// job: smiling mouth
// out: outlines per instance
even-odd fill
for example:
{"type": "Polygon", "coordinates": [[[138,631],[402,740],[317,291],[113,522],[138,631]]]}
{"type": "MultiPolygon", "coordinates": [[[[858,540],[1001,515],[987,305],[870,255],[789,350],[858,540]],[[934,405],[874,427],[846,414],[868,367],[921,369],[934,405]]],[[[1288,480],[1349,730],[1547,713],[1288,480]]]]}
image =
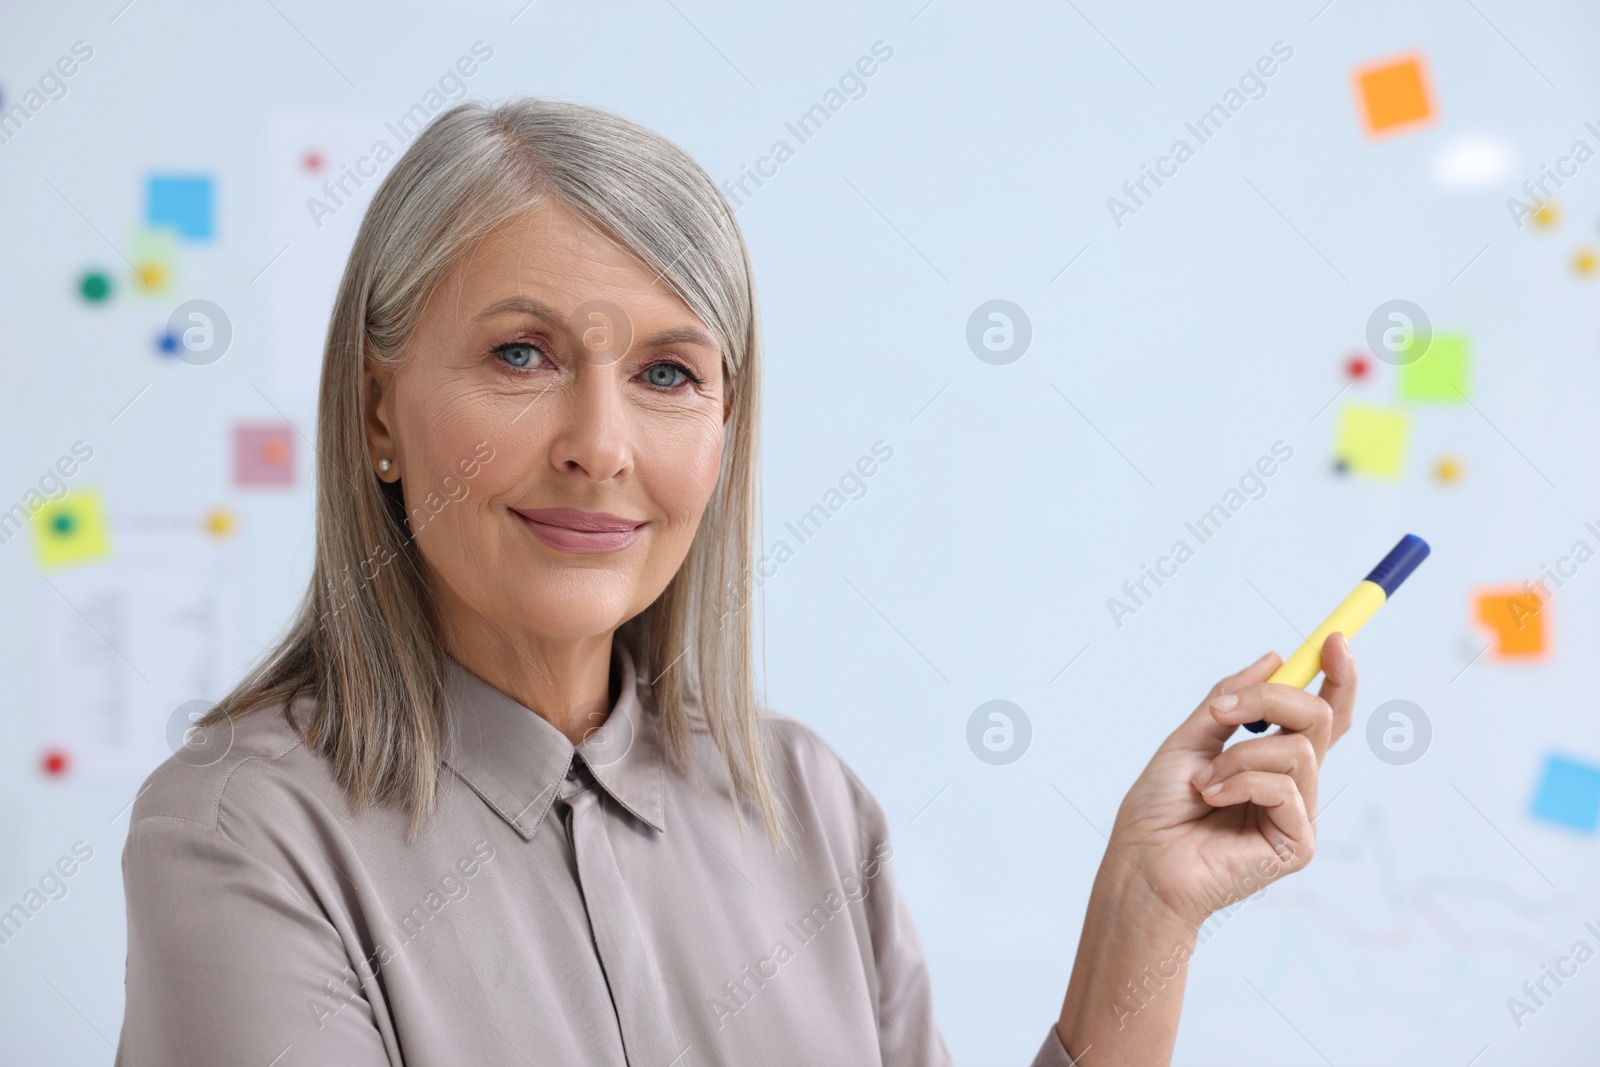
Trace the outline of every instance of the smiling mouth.
{"type": "Polygon", "coordinates": [[[618,551],[632,544],[646,525],[647,521],[633,520],[603,512],[587,512],[566,508],[550,509],[512,509],[528,530],[547,546],[560,551],[577,554],[596,554],[618,551]]]}

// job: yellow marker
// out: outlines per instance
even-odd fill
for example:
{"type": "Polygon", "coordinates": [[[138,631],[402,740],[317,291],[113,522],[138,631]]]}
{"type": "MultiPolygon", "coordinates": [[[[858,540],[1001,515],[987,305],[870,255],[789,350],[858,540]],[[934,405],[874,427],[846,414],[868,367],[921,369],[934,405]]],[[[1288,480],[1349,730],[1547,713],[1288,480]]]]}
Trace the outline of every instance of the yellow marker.
{"type": "MultiPolygon", "coordinates": [[[[1322,669],[1320,653],[1324,641],[1333,631],[1341,632],[1348,640],[1367,622],[1410,574],[1430,553],[1429,545],[1417,535],[1407,534],[1400,541],[1369,574],[1273,674],[1267,681],[1305,688],[1322,669]]],[[[1270,725],[1264,719],[1244,725],[1252,732],[1260,733],[1270,725]]]]}

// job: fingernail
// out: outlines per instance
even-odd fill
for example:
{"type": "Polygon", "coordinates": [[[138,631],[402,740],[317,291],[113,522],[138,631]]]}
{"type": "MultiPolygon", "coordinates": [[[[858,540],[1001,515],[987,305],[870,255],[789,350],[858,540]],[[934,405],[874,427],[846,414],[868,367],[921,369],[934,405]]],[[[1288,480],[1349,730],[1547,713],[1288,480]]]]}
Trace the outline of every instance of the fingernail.
{"type": "Polygon", "coordinates": [[[1208,762],[1197,771],[1192,780],[1194,785],[1198,788],[1202,788],[1214,778],[1215,770],[1213,763],[1208,762]]]}
{"type": "Polygon", "coordinates": [[[1221,791],[1226,783],[1225,781],[1218,781],[1203,789],[1203,795],[1210,796],[1214,795],[1221,791]]]}
{"type": "Polygon", "coordinates": [[[1236,694],[1226,694],[1216,698],[1211,701],[1211,706],[1213,710],[1219,713],[1225,713],[1233,709],[1238,703],[1239,699],[1236,694]]]}
{"type": "Polygon", "coordinates": [[[1269,650],[1268,652],[1264,653],[1255,661],[1250,665],[1253,667],[1260,664],[1268,659],[1273,653],[1269,650]]]}

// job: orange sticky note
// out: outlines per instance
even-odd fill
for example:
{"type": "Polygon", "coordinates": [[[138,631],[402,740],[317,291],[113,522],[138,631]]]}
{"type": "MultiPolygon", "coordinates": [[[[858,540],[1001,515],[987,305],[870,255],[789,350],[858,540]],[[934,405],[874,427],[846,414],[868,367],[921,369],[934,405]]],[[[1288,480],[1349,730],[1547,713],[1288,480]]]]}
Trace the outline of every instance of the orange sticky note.
{"type": "Polygon", "coordinates": [[[1479,590],[1476,595],[1476,620],[1488,627],[1494,637],[1492,652],[1496,658],[1515,659],[1539,657],[1546,653],[1546,644],[1544,600],[1537,592],[1529,592],[1520,585],[1479,590]]]}
{"type": "Polygon", "coordinates": [[[1375,136],[1429,121],[1435,115],[1422,56],[1418,53],[1389,59],[1357,69],[1354,76],[1368,134],[1375,136]]]}

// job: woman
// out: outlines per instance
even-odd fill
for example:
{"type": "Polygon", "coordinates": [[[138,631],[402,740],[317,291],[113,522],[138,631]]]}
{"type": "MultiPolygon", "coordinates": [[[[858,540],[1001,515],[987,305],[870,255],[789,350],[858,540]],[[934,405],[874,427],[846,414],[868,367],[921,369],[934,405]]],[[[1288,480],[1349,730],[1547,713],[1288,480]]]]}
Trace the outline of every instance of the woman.
{"type": "MultiPolygon", "coordinates": [[[[154,773],[136,802],[123,859],[129,922],[127,1008],[118,1061],[133,1064],[482,1064],[948,1064],[932,1011],[929,975],[896,882],[886,817],[858,777],[806,726],[758,710],[752,680],[750,597],[761,354],[751,265],[731,212],[707,175],[679,149],[641,127],[588,107],[523,99],[495,108],[466,104],[441,115],[397,161],[367,211],[340,287],[326,346],[320,401],[316,562],[306,599],[280,645],[201,724],[201,734],[154,773]]],[[[1188,956],[1204,918],[1310,860],[1319,760],[1350,722],[1356,674],[1345,642],[1328,640],[1321,696],[1264,681],[1279,662],[1272,653],[1220,683],[1168,739],[1125,799],[1096,879],[1060,1019],[1042,1023],[1038,1065],[1168,1063],[1188,956]],[[1236,725],[1265,718],[1280,730],[1222,749],[1236,725]]]]}

